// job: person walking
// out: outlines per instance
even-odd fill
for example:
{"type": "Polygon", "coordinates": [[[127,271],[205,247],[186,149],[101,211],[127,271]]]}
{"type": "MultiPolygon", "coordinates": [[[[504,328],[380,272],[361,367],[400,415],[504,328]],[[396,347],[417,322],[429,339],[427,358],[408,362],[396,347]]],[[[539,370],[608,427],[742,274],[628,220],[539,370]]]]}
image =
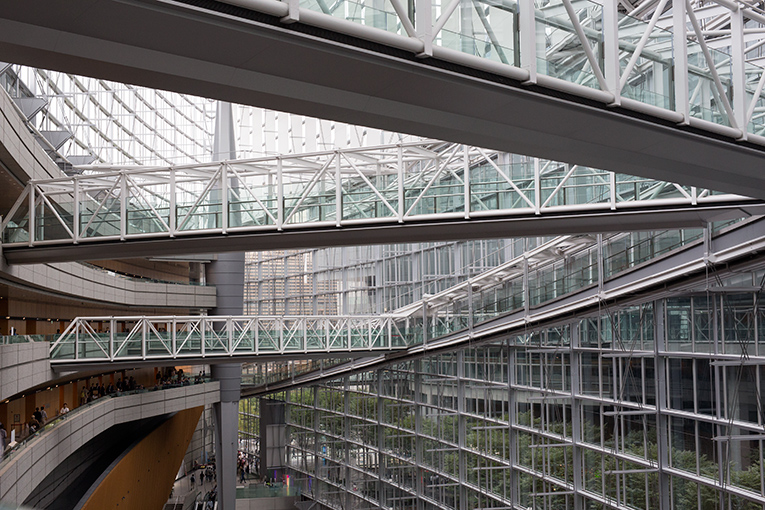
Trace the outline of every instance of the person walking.
{"type": "Polygon", "coordinates": [[[190,486],[192,490],[194,489],[195,485],[195,476],[192,472],[190,479],[190,486]]]}

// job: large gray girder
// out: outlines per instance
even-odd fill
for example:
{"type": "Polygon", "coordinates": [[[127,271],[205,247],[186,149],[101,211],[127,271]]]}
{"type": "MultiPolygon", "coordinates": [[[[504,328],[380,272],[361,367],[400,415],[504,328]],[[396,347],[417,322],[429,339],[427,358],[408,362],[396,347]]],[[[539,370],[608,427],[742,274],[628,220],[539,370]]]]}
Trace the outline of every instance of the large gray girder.
{"type": "Polygon", "coordinates": [[[657,34],[643,41],[621,41],[615,2],[606,2],[603,12],[603,55],[595,55],[591,41],[601,30],[578,12],[601,7],[565,0],[554,14],[535,13],[532,1],[498,3],[503,13],[518,16],[518,47],[504,49],[485,14],[492,6],[477,8],[468,34],[463,26],[457,36],[470,43],[459,51],[446,47],[444,27],[473,11],[470,6],[448,19],[437,18],[426,2],[419,2],[415,24],[399,16],[397,28],[386,30],[291,4],[274,0],[230,0],[249,9],[208,0],[182,2],[166,0],[16,0],[4,2],[0,18],[0,60],[177,91],[329,119],[543,157],[631,174],[765,198],[763,139],[756,127],[763,81],[744,72],[743,19],[757,16],[741,8],[733,18],[739,37],[734,40],[731,76],[707,64],[688,65],[688,53],[715,60],[706,46],[689,43],[685,31],[698,26],[696,18],[685,19],[685,1],[672,0],[682,34],[672,36],[677,62],[664,62],[664,44],[654,51],[650,47],[657,34]],[[673,70],[668,90],[648,89],[647,96],[677,103],[669,109],[637,100],[640,84],[666,81],[664,75],[648,76],[650,65],[673,70]],[[535,35],[542,26],[551,34],[543,54],[535,55],[535,35]],[[572,76],[550,76],[566,65],[575,65],[572,76]],[[626,76],[619,75],[626,60],[634,60],[626,76]],[[637,48],[641,53],[633,59],[629,53],[637,48]]]}

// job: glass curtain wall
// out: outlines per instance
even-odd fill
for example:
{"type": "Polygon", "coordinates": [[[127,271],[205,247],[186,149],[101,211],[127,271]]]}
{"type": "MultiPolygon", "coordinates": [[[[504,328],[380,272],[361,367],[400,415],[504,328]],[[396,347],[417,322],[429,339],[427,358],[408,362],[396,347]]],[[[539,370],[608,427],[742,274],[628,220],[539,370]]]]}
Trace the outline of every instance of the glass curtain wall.
{"type": "MultiPolygon", "coordinates": [[[[287,462],[293,480],[305,494],[333,508],[555,509],[566,508],[703,509],[762,509],[765,499],[762,468],[765,419],[762,390],[765,373],[765,331],[761,289],[765,271],[753,271],[712,281],[710,287],[730,288],[725,292],[701,290],[621,308],[480,345],[434,355],[271,395],[287,402],[287,462]]],[[[243,440],[256,436],[257,403],[243,399],[243,440]]]]}
{"type": "Polygon", "coordinates": [[[246,264],[245,307],[246,313],[258,315],[318,315],[387,313],[417,301],[427,294],[434,294],[510,260],[544,240],[544,238],[499,240],[347,247],[300,251],[248,252],[246,264]]]}
{"type": "Polygon", "coordinates": [[[14,65],[0,72],[0,81],[13,98],[38,98],[41,102],[36,106],[25,107],[29,122],[52,143],[54,148],[73,165],[103,164],[182,164],[206,162],[211,158],[215,113],[215,102],[208,99],[35,68],[14,65]]]}

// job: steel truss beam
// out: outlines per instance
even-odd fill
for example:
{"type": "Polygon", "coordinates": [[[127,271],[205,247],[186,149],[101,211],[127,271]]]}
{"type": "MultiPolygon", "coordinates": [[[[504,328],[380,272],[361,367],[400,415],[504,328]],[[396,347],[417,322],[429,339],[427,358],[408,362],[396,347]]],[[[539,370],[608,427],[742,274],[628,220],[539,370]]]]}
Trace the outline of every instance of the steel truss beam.
{"type": "Polygon", "coordinates": [[[28,263],[103,258],[104,251],[119,246],[110,256],[128,257],[209,252],[212,240],[217,252],[250,249],[269,249],[433,240],[470,239],[573,232],[595,232],[702,226],[709,222],[763,213],[763,202],[736,195],[623,175],[587,167],[511,155],[468,146],[430,141],[166,168],[92,168],[74,177],[31,181],[2,223],[3,253],[9,263],[28,263]]]}
{"type": "Polygon", "coordinates": [[[176,360],[205,362],[250,359],[288,355],[309,356],[355,356],[376,351],[393,352],[420,341],[420,332],[410,326],[407,317],[382,316],[251,317],[166,316],[162,317],[80,317],[75,319],[50,347],[52,365],[58,368],[119,363],[165,362],[176,360]]]}
{"type": "Polygon", "coordinates": [[[379,4],[306,2],[302,5],[274,0],[234,0],[205,3],[205,8],[175,0],[104,1],[94,10],[89,2],[66,3],[38,0],[33,10],[28,2],[10,2],[0,17],[0,56],[9,60],[145,84],[337,120],[557,159],[659,178],[765,197],[765,185],[761,178],[763,135],[762,68],[745,61],[751,34],[743,27],[765,20],[758,10],[744,3],[718,0],[718,7],[730,11],[731,55],[721,54],[708,43],[703,27],[721,28],[720,22],[705,22],[716,14],[686,4],[686,0],[671,0],[664,8],[673,12],[674,34],[664,31],[650,8],[637,7],[646,20],[621,16],[616,2],[555,1],[538,8],[530,0],[477,0],[471,4],[422,2],[413,21],[400,1],[379,4]],[[135,25],[164,35],[156,38],[144,38],[135,25]],[[104,32],[113,19],[124,19],[124,25],[104,32]],[[345,80],[351,71],[363,79],[345,80]]]}

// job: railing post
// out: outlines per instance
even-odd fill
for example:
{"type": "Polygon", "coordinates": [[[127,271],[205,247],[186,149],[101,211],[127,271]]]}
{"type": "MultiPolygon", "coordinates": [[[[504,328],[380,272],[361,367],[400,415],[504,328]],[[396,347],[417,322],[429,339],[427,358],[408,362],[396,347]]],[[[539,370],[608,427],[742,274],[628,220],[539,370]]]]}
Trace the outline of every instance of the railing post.
{"type": "Polygon", "coordinates": [[[142,328],[141,333],[142,333],[141,346],[141,353],[142,359],[146,360],[146,352],[147,330],[147,320],[145,316],[141,320],[142,324],[142,328]]]}
{"type": "Polygon", "coordinates": [[[277,156],[277,222],[276,226],[278,231],[283,230],[283,225],[285,216],[284,205],[283,173],[282,166],[282,158],[277,156]]]}
{"type": "Polygon", "coordinates": [[[330,347],[330,320],[328,319],[322,319],[322,323],[324,324],[324,331],[325,343],[324,350],[329,353],[330,347]]]}
{"type": "Polygon", "coordinates": [[[127,211],[128,189],[126,176],[124,170],[122,170],[119,177],[120,181],[120,240],[124,241],[127,231],[127,211]]]}
{"type": "Polygon", "coordinates": [[[541,174],[540,163],[539,158],[535,157],[533,158],[534,164],[534,206],[536,215],[540,215],[542,202],[541,195],[541,174]]]}
{"type": "Polygon", "coordinates": [[[673,26],[673,52],[674,68],[673,68],[675,111],[683,115],[683,120],[681,124],[688,125],[690,116],[688,73],[687,41],[686,30],[686,5],[685,0],[672,0],[673,26]]]}
{"type": "Polygon", "coordinates": [[[204,359],[206,350],[206,337],[207,317],[203,317],[200,321],[200,339],[201,343],[200,350],[201,355],[204,359]]]}
{"type": "Polygon", "coordinates": [[[75,175],[73,178],[73,224],[74,244],[78,244],[80,237],[81,232],[80,227],[80,212],[79,195],[80,197],[79,188],[79,181],[78,176],[75,175]]]}
{"type": "Polygon", "coordinates": [[[233,331],[233,316],[228,316],[226,320],[227,350],[229,355],[233,355],[233,345],[232,341],[233,331]]]}
{"type": "Polygon", "coordinates": [[[530,302],[531,294],[529,286],[529,271],[528,248],[528,238],[524,242],[523,267],[523,288],[524,314],[528,316],[530,309],[530,302]]]}
{"type": "Polygon", "coordinates": [[[735,122],[742,133],[742,141],[747,138],[748,127],[747,110],[745,43],[744,38],[744,17],[742,8],[739,4],[737,10],[731,12],[731,46],[732,60],[733,110],[735,117],[735,122]]]}
{"type": "Polygon", "coordinates": [[[428,302],[423,295],[422,306],[422,314],[423,318],[422,323],[422,341],[423,345],[427,344],[429,339],[428,322],[428,315],[427,311],[428,307],[428,302]]]}
{"type": "Polygon", "coordinates": [[[174,360],[178,355],[177,347],[177,318],[173,317],[171,325],[171,340],[172,356],[174,360]]]}
{"type": "Polygon", "coordinates": [[[416,55],[422,58],[432,56],[433,34],[432,4],[431,0],[415,0],[415,28],[418,38],[422,41],[424,46],[422,53],[416,55]]]}
{"type": "Polygon", "coordinates": [[[519,36],[518,38],[520,47],[521,67],[529,72],[529,76],[528,83],[535,84],[537,80],[536,32],[535,5],[534,0],[519,0],[518,4],[519,8],[518,14],[519,20],[518,24],[519,36]]]}
{"type": "Polygon", "coordinates": [[[474,310],[474,298],[473,294],[472,283],[470,279],[468,279],[467,284],[467,290],[468,314],[468,328],[472,335],[475,320],[473,312],[474,310]]]}
{"type": "Polygon", "coordinates": [[[259,338],[260,320],[256,317],[254,321],[255,326],[254,339],[255,344],[254,347],[254,351],[256,355],[259,353],[259,338]]]}
{"type": "Polygon", "coordinates": [[[471,206],[470,181],[469,147],[463,144],[463,173],[464,195],[464,215],[465,219],[470,219],[471,206]]]}
{"type": "Polygon", "coordinates": [[[621,94],[620,85],[620,74],[621,68],[619,58],[618,7],[617,0],[603,0],[603,20],[604,70],[606,83],[610,92],[614,95],[614,100],[613,105],[617,107],[620,103],[621,94]]]}
{"type": "Polygon", "coordinates": [[[284,332],[285,322],[283,317],[279,319],[280,328],[279,329],[279,339],[278,352],[283,354],[284,352],[284,332]]]}
{"type": "Polygon", "coordinates": [[[116,327],[116,322],[113,315],[110,320],[110,327],[109,350],[109,354],[108,356],[110,361],[114,361],[114,334],[116,327]]]}
{"type": "Polygon", "coordinates": [[[175,180],[176,178],[175,173],[176,173],[174,168],[170,168],[169,183],[169,205],[168,218],[169,234],[171,238],[175,237],[177,225],[176,196],[176,184],[175,180]]]}
{"type": "Polygon", "coordinates": [[[221,223],[222,233],[226,235],[229,223],[228,188],[227,165],[226,163],[221,163],[221,173],[220,171],[221,179],[221,223]]]}
{"type": "Polygon", "coordinates": [[[342,186],[341,163],[341,153],[338,149],[335,153],[335,177],[336,221],[336,226],[340,228],[343,216],[342,193],[342,186]]]}
{"type": "MultiPolygon", "coordinates": [[[[615,172],[609,172],[609,194],[610,206],[611,210],[616,210],[616,176],[615,172]]],[[[640,199],[636,196],[636,200],[640,199]]]]}
{"type": "Polygon", "coordinates": [[[603,246],[603,234],[597,234],[597,252],[598,290],[599,294],[602,294],[604,290],[605,268],[605,264],[603,246]]]}
{"type": "Polygon", "coordinates": [[[28,197],[29,201],[29,245],[31,248],[34,244],[35,238],[35,225],[36,221],[35,214],[35,191],[36,189],[34,183],[29,183],[29,193],[28,197]]]}
{"type": "Polygon", "coordinates": [[[398,144],[397,150],[398,192],[398,222],[403,223],[406,209],[405,206],[405,198],[404,177],[405,179],[403,156],[403,148],[401,144],[398,144]]]}

